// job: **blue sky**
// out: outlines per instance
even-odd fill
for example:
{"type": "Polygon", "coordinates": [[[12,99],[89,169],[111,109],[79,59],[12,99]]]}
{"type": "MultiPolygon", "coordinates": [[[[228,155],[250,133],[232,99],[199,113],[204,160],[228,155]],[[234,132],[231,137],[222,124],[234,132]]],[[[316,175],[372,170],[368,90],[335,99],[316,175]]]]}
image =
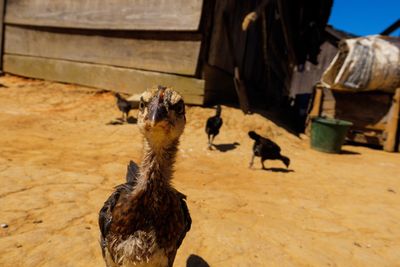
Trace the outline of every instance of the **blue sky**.
{"type": "MultiPolygon", "coordinates": [[[[363,35],[378,34],[386,28],[396,20],[400,18],[400,0],[383,0],[379,1],[373,0],[334,0],[334,2],[329,22],[330,24],[339,29],[358,35],[363,35]]],[[[391,35],[394,36],[400,36],[400,28],[391,35]]]]}

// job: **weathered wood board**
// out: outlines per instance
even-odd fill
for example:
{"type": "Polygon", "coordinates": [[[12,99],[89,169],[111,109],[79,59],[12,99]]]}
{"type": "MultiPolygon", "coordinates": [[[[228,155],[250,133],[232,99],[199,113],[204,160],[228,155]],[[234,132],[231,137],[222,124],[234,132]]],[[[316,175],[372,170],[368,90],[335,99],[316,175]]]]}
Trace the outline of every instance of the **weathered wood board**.
{"type": "Polygon", "coordinates": [[[393,97],[391,108],[388,115],[388,119],[387,126],[385,130],[386,136],[386,140],[384,146],[384,150],[390,152],[394,152],[396,149],[396,140],[399,135],[398,134],[399,124],[400,102],[400,88],[397,88],[393,97]]]}
{"type": "Polygon", "coordinates": [[[313,104],[309,113],[310,118],[312,118],[320,116],[321,111],[323,94],[321,93],[323,92],[322,88],[316,88],[313,100],[313,104]]]}
{"type": "Polygon", "coordinates": [[[9,54],[24,55],[91,63],[95,63],[161,72],[182,74],[187,75],[195,75],[200,51],[201,42],[201,38],[200,34],[192,34],[191,37],[198,40],[168,40],[140,39],[134,39],[129,36],[121,37],[113,35],[109,36],[105,36],[86,34],[79,31],[51,31],[38,28],[11,26],[7,25],[5,28],[5,46],[4,53],[9,54]]]}
{"type": "MultiPolygon", "coordinates": [[[[4,20],[4,16],[5,0],[0,0],[0,52],[3,53],[2,50],[3,52],[4,34],[4,24],[3,26],[4,20]]],[[[0,73],[2,70],[2,57],[0,54],[0,73]]]]}
{"type": "Polygon", "coordinates": [[[187,104],[203,105],[204,80],[196,79],[182,76],[167,74],[103,65],[96,64],[80,63],[69,61],[14,55],[4,55],[4,71],[14,74],[23,76],[77,84],[98,88],[124,92],[132,94],[140,93],[145,89],[153,86],[160,85],[170,86],[181,92],[187,104]]]}
{"type": "Polygon", "coordinates": [[[141,30],[173,30],[194,31],[198,30],[200,22],[203,0],[123,0],[113,1],[91,0],[75,0],[71,1],[57,0],[8,0],[7,4],[5,21],[10,24],[57,27],[96,29],[141,30]]]}
{"type": "Polygon", "coordinates": [[[334,117],[353,122],[353,128],[357,129],[374,130],[382,130],[386,127],[387,121],[387,115],[390,109],[392,95],[380,92],[368,92],[351,94],[353,93],[342,93],[339,91],[334,91],[333,94],[334,98],[332,102],[334,106],[334,117]]]}

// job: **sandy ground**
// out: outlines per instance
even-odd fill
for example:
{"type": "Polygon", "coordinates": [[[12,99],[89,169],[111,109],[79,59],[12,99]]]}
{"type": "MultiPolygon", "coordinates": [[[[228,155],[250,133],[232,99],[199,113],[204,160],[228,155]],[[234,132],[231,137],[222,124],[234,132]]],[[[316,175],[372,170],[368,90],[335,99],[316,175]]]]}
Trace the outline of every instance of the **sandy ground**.
{"type": "MultiPolygon", "coordinates": [[[[187,110],[187,126],[181,142],[174,180],[174,185],[188,196],[188,203],[193,221],[192,227],[177,255],[175,266],[346,266],[400,266],[400,154],[392,154],[363,147],[345,146],[346,153],[338,156],[309,150],[308,141],[299,139],[259,115],[244,116],[238,109],[223,107],[224,128],[216,140],[219,150],[209,151],[206,147],[206,136],[203,129],[206,118],[215,112],[210,109],[190,106],[187,110]],[[292,164],[287,172],[281,162],[266,162],[272,170],[262,171],[258,159],[253,169],[248,169],[252,143],[246,132],[252,129],[271,137],[281,145],[283,153],[291,158],[292,164]]],[[[138,163],[141,159],[141,137],[135,124],[107,125],[109,121],[119,116],[112,94],[104,92],[100,93],[83,87],[6,76],[0,79],[0,131],[0,223],[8,223],[8,228],[0,228],[0,266],[104,266],[99,248],[97,218],[98,211],[115,186],[123,182],[127,163],[132,159],[138,163]]]]}

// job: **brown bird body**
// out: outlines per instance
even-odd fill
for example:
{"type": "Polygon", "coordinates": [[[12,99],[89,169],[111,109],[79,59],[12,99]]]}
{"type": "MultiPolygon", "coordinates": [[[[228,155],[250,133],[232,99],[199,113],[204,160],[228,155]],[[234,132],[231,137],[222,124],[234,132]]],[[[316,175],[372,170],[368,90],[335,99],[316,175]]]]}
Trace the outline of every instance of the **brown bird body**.
{"type": "Polygon", "coordinates": [[[161,267],[172,266],[178,249],[191,225],[191,218],[185,200],[185,196],[172,187],[170,183],[172,176],[172,167],[174,163],[180,136],[183,131],[185,123],[185,112],[183,100],[179,94],[168,88],[160,87],[156,89],[150,90],[143,94],[139,108],[138,125],[144,136],[144,158],[139,169],[132,161],[128,168],[127,183],[117,187],[115,192],[108,199],[100,211],[99,222],[101,233],[101,245],[104,259],[108,267],[125,266],[148,266],[161,267]]]}

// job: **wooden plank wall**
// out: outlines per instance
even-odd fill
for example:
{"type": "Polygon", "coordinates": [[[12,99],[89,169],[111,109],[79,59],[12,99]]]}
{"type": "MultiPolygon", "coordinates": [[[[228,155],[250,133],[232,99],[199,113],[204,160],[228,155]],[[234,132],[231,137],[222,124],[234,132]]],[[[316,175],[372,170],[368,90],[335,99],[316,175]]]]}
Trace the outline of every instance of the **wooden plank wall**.
{"type": "MultiPolygon", "coordinates": [[[[3,26],[4,20],[4,16],[5,0],[0,0],[0,52],[2,55],[3,51],[3,46],[4,28],[4,24],[3,26]]],[[[4,71],[3,70],[2,65],[3,64],[2,60],[2,56],[0,54],[0,72],[4,71]]]]}
{"type": "Polygon", "coordinates": [[[257,0],[242,1],[226,0],[224,1],[216,1],[214,9],[214,18],[211,36],[209,53],[207,59],[208,65],[206,71],[207,86],[206,87],[206,101],[210,103],[217,102],[224,103],[237,101],[237,94],[234,86],[232,77],[234,74],[234,64],[238,64],[241,79],[246,81],[247,92],[252,104],[257,104],[253,102],[265,102],[264,86],[265,74],[261,35],[260,32],[261,19],[257,20],[247,31],[242,31],[242,22],[244,17],[256,8],[257,4],[257,0]],[[230,49],[229,40],[232,39],[232,46],[230,49]]]}
{"type": "Polygon", "coordinates": [[[84,34],[80,32],[51,31],[34,28],[29,28],[9,25],[5,27],[6,36],[5,49],[5,53],[10,54],[35,56],[45,58],[60,59],[117,66],[170,73],[189,75],[194,75],[196,71],[197,62],[200,49],[201,37],[199,34],[190,34],[194,40],[167,40],[139,39],[134,35],[126,33],[124,37],[92,35],[84,34]]]}
{"type": "Polygon", "coordinates": [[[174,87],[183,94],[186,103],[191,103],[198,104],[202,103],[202,92],[204,85],[203,80],[174,75],[155,72],[143,71],[96,64],[91,64],[62,60],[47,59],[38,57],[34,57],[13,55],[4,55],[4,68],[8,71],[15,74],[25,76],[77,84],[93,87],[114,90],[134,94],[141,93],[144,89],[161,84],[174,87]]]}
{"type": "Polygon", "coordinates": [[[159,1],[121,0],[116,3],[97,0],[70,1],[52,0],[8,0],[6,6],[5,22],[4,59],[3,67],[5,71],[23,76],[80,84],[98,88],[121,91],[129,93],[138,93],[147,87],[159,84],[171,86],[184,93],[187,104],[203,104],[204,82],[198,75],[199,58],[202,46],[202,34],[199,29],[203,0],[167,0],[159,1]]]}
{"type": "Polygon", "coordinates": [[[318,56],[318,65],[315,65],[307,61],[304,66],[304,70],[302,71],[294,70],[291,81],[290,89],[290,96],[295,96],[298,94],[303,94],[307,93],[311,94],[313,92],[313,88],[320,80],[323,73],[330,63],[338,51],[337,47],[336,47],[327,41],[322,44],[320,48],[321,52],[318,56]]]}
{"type": "Polygon", "coordinates": [[[6,10],[5,22],[9,24],[58,27],[86,29],[103,29],[126,30],[170,30],[174,31],[179,30],[194,31],[198,30],[199,26],[203,0],[121,0],[115,1],[93,0],[76,0],[72,1],[56,0],[8,0],[6,10]]]}

